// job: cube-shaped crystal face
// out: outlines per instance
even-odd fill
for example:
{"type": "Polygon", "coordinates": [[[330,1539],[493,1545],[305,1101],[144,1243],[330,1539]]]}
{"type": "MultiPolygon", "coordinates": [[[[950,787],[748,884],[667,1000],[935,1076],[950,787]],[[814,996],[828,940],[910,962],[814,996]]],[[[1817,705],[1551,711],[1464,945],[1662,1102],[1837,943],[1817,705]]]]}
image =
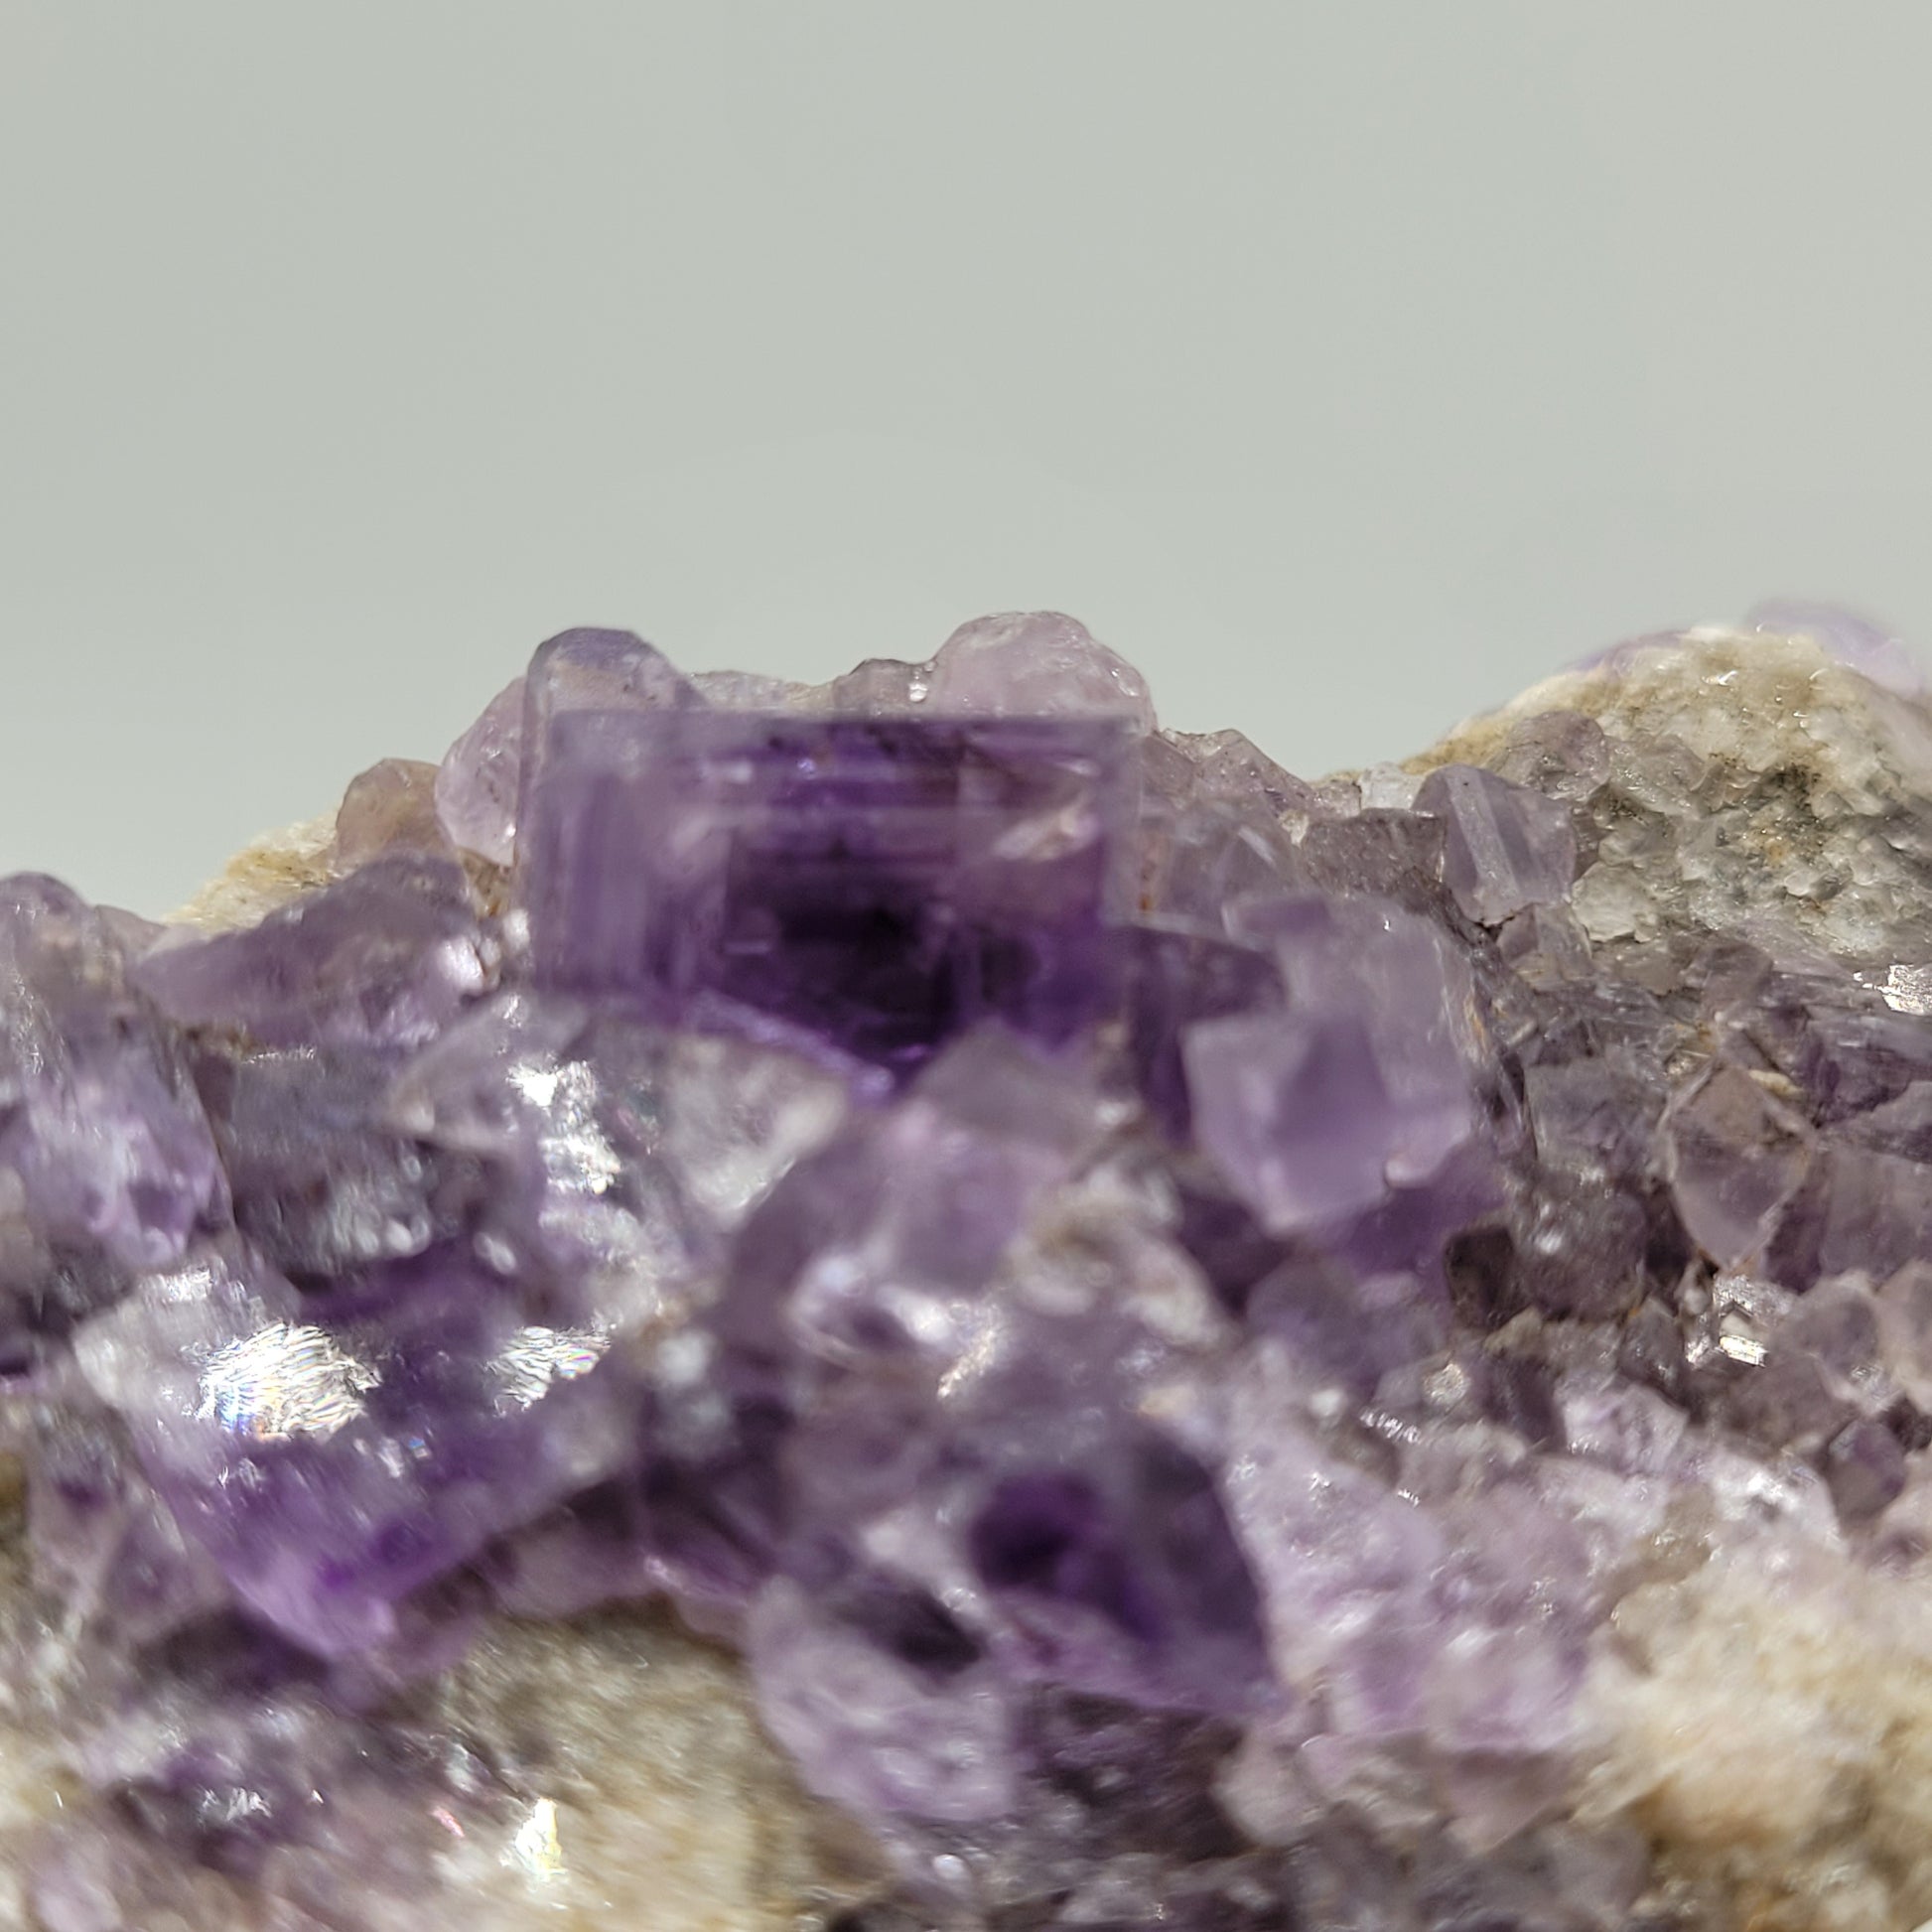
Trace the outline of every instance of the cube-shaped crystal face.
{"type": "Polygon", "coordinates": [[[1109,719],[819,718],[685,710],[564,713],[550,722],[516,859],[538,983],[581,993],[633,993],[676,1013],[707,993],[782,1018],[874,1062],[910,1066],[975,1020],[997,1017],[1033,1038],[1057,1043],[1104,1016],[1117,999],[1117,961],[1108,926],[1124,906],[1137,794],[1130,736],[1109,719]]]}

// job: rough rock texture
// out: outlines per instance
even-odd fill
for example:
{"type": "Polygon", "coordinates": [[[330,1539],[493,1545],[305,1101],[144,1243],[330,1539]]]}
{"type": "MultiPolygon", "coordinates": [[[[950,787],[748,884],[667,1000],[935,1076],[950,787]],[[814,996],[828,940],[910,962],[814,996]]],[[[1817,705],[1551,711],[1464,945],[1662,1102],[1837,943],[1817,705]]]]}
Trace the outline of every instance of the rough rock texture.
{"type": "Polygon", "coordinates": [[[256,839],[233,857],[223,871],[170,917],[169,923],[218,931],[248,926],[291,898],[329,883],[336,874],[338,814],[331,813],[256,839]]]}
{"type": "Polygon", "coordinates": [[[1637,639],[1536,689],[1406,765],[1305,782],[1238,734],[1160,733],[1142,680],[1069,619],[1038,613],[967,624],[924,664],[875,660],[819,689],[675,669],[625,632],[563,632],[434,768],[393,759],[354,780],[336,818],[260,844],[169,928],[86,906],[49,880],[0,883],[0,1412],[15,1477],[0,1535],[0,1923],[60,1932],[530,1925],[1413,1932],[1913,1932],[1932,1894],[1932,715],[1898,640],[1846,614],[1778,604],[1740,625],[1637,639]]]}

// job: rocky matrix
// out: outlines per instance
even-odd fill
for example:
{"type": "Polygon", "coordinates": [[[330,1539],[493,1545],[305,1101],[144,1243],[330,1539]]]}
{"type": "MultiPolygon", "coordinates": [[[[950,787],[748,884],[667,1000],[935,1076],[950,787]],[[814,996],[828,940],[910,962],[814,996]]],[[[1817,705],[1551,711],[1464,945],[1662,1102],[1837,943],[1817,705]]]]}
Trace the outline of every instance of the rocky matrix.
{"type": "Polygon", "coordinates": [[[257,848],[194,921],[155,927],[32,876],[0,884],[0,1405],[13,1469],[0,1603],[0,1924],[64,1932],[513,1932],[520,1927],[1173,1932],[1904,1932],[1932,1915],[1932,720],[1898,647],[1840,614],[1778,606],[1740,627],[1641,639],[1540,688],[1409,765],[1305,783],[1237,733],[1162,733],[1136,673],[1063,617],[986,619],[920,664],[874,661],[822,688],[679,671],[631,635],[578,630],[551,640],[439,766],[386,762],[354,781],[332,827],[257,848]]]}

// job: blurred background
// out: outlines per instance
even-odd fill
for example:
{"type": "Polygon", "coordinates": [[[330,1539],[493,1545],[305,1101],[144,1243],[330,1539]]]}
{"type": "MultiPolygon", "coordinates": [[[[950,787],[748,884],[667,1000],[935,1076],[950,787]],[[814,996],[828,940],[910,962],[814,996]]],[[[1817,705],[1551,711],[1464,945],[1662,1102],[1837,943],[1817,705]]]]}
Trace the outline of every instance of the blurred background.
{"type": "Polygon", "coordinates": [[[548,632],[583,621],[638,628],[690,668],[735,665],[818,679],[870,654],[926,655],[961,619],[1006,608],[1063,608],[1146,668],[1168,723],[1238,726],[1305,773],[1413,751],[1459,717],[1619,634],[1730,616],[1773,592],[1846,600],[1930,638],[1932,179],[1924,105],[1932,7],[1519,0],[1154,5],[1135,0],[338,0],[306,8],[240,0],[0,0],[0,867],[59,871],[93,896],[162,912],[256,831],[331,808],[349,775],[384,754],[436,757],[548,632]]]}

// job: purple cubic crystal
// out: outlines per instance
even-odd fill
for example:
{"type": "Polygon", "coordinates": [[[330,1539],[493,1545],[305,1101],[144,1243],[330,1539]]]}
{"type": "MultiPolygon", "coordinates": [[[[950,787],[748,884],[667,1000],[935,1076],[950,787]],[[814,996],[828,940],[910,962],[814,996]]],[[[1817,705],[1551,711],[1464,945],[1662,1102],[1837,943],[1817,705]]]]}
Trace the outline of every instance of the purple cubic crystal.
{"type": "MultiPolygon", "coordinates": [[[[39,1237],[59,1249],[92,1250],[116,1267],[162,1266],[177,1259],[199,1226],[218,1224],[227,1212],[227,1185],[178,1043],[153,1024],[130,982],[130,956],[112,922],[52,880],[18,877],[0,882],[0,1170],[16,1176],[18,1211],[39,1237]]],[[[42,1285],[20,1284],[31,1299],[46,1293],[42,1285]]]]}
{"type": "Polygon", "coordinates": [[[435,807],[449,842],[504,868],[514,857],[517,824],[534,765],[541,760],[551,719],[565,711],[602,708],[642,709],[697,701],[694,689],[653,647],[628,631],[581,626],[555,635],[538,648],[527,675],[511,681],[447,753],[434,780],[435,807]]]}
{"type": "Polygon", "coordinates": [[[395,854],[372,862],[343,881],[271,914],[253,929],[163,942],[139,961],[132,974],[135,985],[178,1027],[232,1027],[268,1046],[345,1045],[402,1048],[425,1044],[489,983],[486,943],[460,869],[448,862],[395,854]]]}
{"type": "Polygon", "coordinates": [[[947,639],[933,659],[917,701],[936,714],[991,714],[1016,717],[1082,714],[1119,718],[1135,732],[1152,731],[1156,718],[1146,682],[1130,664],[1093,638],[1082,623],[1057,612],[990,616],[958,627],[947,639]]]}
{"type": "Polygon", "coordinates": [[[1396,1191],[1424,1186],[1479,1129],[1473,995],[1466,969],[1438,930],[1401,908],[1377,900],[1299,897],[1237,904],[1239,936],[1272,946],[1287,987],[1287,1011],[1203,1021],[1185,1029],[1182,1048],[1197,1133],[1229,1181],[1271,1230],[1286,1233],[1343,1223],[1387,1202],[1396,1191]]]}
{"type": "Polygon", "coordinates": [[[708,995],[792,1023],[865,1059],[905,1065],[982,1018],[997,1018],[1043,1041],[1064,1041],[1106,1014],[1118,995],[1109,921],[1122,910],[1134,785],[1125,737],[1111,721],[828,720],[673,710],[654,713],[565,712],[551,718],[520,864],[537,983],[576,993],[628,993],[673,1016],[708,995]]]}
{"type": "Polygon", "coordinates": [[[558,1494],[595,1483],[628,1449],[623,1403],[603,1363],[608,1335],[526,1320],[511,1290],[447,1251],[378,1275],[353,1294],[307,1303],[270,1271],[209,1253],[91,1322],[77,1340],[78,1357],[94,1392],[124,1419],[145,1471],[189,1533],[215,1560],[244,1605],[279,1634],[329,1657],[370,1647],[393,1635],[401,1601],[483,1548],[490,1537],[536,1515],[558,1494]]]}
{"type": "Polygon", "coordinates": [[[1463,910],[1479,922],[1493,926],[1532,905],[1556,902],[1567,897],[1576,869],[1576,846],[1569,808],[1560,800],[1507,781],[1479,767],[1449,764],[1429,774],[1417,792],[1416,810],[1443,818],[1447,830],[1443,879],[1463,910]]]}
{"type": "Polygon", "coordinates": [[[1188,1031],[1197,1022],[1278,1008],[1283,1001],[1279,970],[1266,950],[1200,934],[1142,926],[1126,935],[1130,1044],[1141,1092],[1154,1115],[1179,1143],[1186,1141],[1192,1120],[1181,1044],[1188,1031]]]}
{"type": "Polygon", "coordinates": [[[1740,1264],[1759,1254],[1769,1239],[1778,1215],[1803,1178],[1810,1157],[1805,1124],[1742,1071],[1720,1067],[1698,1085],[1680,1095],[1667,1122],[1675,1194],[1686,1226],[1707,1253],[1725,1267],[1740,1264]]]}
{"type": "Polygon", "coordinates": [[[434,806],[439,825],[450,843],[505,867],[513,856],[516,809],[519,792],[525,680],[521,676],[504,687],[445,756],[433,781],[434,806]]]}

